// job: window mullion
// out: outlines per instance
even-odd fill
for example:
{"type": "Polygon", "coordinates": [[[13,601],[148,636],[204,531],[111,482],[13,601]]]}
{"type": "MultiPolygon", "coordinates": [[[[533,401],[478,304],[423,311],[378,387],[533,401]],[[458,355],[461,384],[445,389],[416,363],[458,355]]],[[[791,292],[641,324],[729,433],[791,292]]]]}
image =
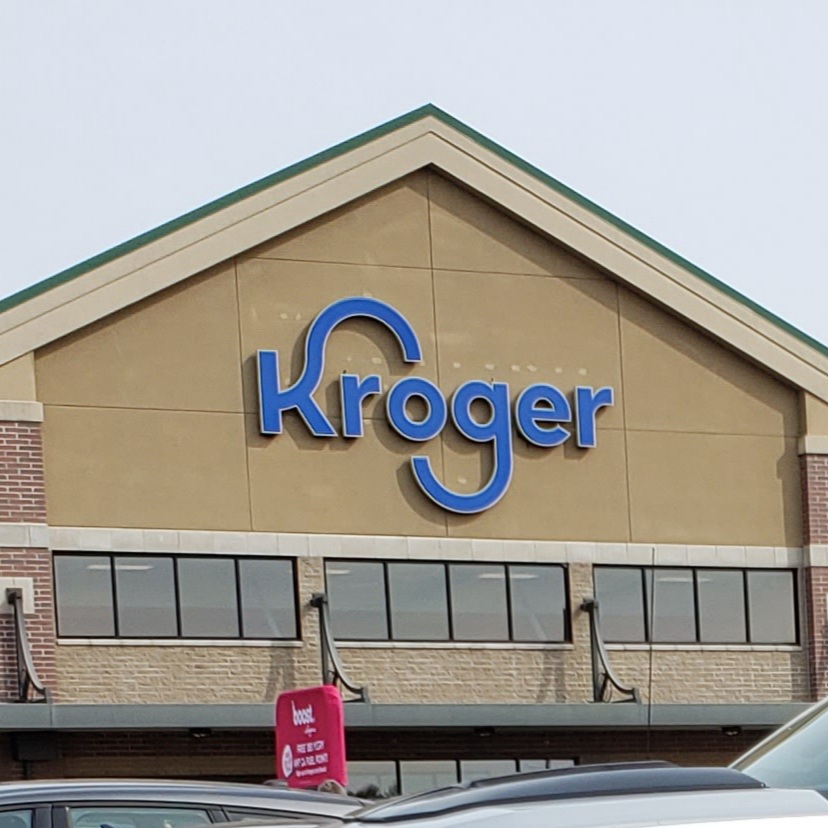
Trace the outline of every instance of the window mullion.
{"type": "Polygon", "coordinates": [[[110,566],[111,587],[112,591],[113,621],[114,637],[120,637],[120,609],[118,599],[116,568],[116,559],[114,555],[107,555],[110,566]]]}
{"type": "Polygon", "coordinates": [[[448,641],[455,641],[452,595],[449,564],[444,563],[443,566],[447,608],[448,618],[448,641]]]}
{"type": "Polygon", "coordinates": [[[386,640],[394,640],[390,590],[389,566],[388,562],[383,562],[383,579],[385,596],[386,622],[386,640]]]}
{"type": "Polygon", "coordinates": [[[512,614],[512,590],[511,569],[509,565],[504,564],[504,582],[506,593],[507,632],[508,640],[514,642],[514,626],[512,614]]]}
{"type": "Polygon", "coordinates": [[[176,626],[176,637],[180,638],[183,637],[182,628],[180,587],[179,556],[173,556],[173,563],[174,592],[175,604],[176,626]]]}

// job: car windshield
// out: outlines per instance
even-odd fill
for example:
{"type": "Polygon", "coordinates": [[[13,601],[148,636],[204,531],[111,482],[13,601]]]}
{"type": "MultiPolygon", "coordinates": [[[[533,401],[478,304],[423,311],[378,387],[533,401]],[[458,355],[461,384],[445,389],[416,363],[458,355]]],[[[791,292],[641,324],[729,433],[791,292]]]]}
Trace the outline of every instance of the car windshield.
{"type": "Polygon", "coordinates": [[[795,788],[813,788],[828,797],[828,700],[819,704],[777,731],[746,754],[733,763],[733,767],[748,774],[772,787],[795,788]]]}

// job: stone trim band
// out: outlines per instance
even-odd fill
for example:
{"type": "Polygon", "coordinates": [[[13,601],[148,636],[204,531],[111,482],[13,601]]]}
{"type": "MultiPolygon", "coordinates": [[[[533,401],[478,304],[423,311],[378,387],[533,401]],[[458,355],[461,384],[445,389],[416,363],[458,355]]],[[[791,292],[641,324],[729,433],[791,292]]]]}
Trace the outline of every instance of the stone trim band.
{"type": "MultiPolygon", "coordinates": [[[[686,545],[471,539],[466,538],[299,534],[250,532],[218,532],[182,530],[66,527],[50,527],[49,548],[64,551],[259,555],[321,558],[330,557],[390,559],[505,561],[683,566],[797,568],[808,558],[800,547],[686,545]]],[[[827,547],[810,547],[810,560],[828,558],[827,547]]],[[[7,526],[0,526],[0,545],[41,545],[6,543],[7,526]]],[[[22,525],[13,525],[18,532],[22,525]]]]}

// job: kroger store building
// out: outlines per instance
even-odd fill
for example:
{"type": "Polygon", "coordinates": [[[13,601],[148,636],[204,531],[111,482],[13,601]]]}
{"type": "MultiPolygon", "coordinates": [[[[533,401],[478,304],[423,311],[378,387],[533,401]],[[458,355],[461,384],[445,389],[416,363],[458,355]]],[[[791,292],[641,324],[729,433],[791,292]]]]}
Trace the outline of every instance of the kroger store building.
{"type": "Polygon", "coordinates": [[[824,692],[828,580],[828,353],[826,349],[588,201],[433,107],[426,107],[250,186],[5,300],[0,314],[0,778],[106,775],[263,779],[273,775],[273,702],[279,691],[330,679],[344,680],[352,787],[416,788],[465,776],[562,763],[661,756],[689,763],[725,762],[824,692]]]}

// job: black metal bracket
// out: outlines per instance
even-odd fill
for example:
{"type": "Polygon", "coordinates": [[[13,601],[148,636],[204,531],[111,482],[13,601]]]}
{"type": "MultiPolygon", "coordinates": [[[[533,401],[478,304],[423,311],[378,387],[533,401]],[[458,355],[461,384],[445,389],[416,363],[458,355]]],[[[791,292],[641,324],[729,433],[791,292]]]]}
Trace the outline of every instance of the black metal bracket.
{"type": "Polygon", "coordinates": [[[598,601],[592,597],[587,597],[582,601],[580,608],[589,614],[590,624],[590,642],[592,669],[593,691],[593,702],[611,703],[614,689],[627,698],[620,699],[619,702],[628,702],[641,703],[638,688],[623,686],[613,671],[601,632],[598,601]]]}
{"type": "Polygon", "coordinates": [[[38,676],[32,657],[25,620],[23,604],[23,594],[20,588],[7,588],[5,592],[6,601],[12,608],[17,655],[17,668],[18,702],[50,702],[50,693],[38,676]]]}
{"type": "Polygon", "coordinates": [[[323,684],[340,685],[357,697],[346,701],[370,702],[368,688],[358,686],[349,678],[339,655],[335,640],[331,629],[329,603],[325,593],[314,593],[309,604],[319,611],[320,646],[321,652],[322,678],[323,684]]]}

